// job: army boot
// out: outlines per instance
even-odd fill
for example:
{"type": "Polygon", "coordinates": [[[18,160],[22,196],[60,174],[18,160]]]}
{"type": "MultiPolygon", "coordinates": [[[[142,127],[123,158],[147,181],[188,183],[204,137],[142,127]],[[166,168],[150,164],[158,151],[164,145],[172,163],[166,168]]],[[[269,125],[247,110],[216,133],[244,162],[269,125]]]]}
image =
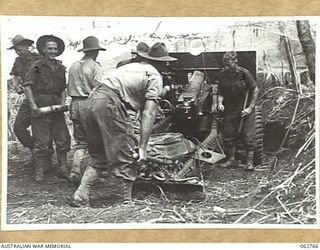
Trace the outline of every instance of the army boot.
{"type": "Polygon", "coordinates": [[[77,186],[79,185],[81,180],[82,174],[81,164],[85,156],[86,149],[78,149],[74,151],[73,160],[71,172],[69,176],[70,182],[71,180],[72,185],[77,186]]]}
{"type": "Polygon", "coordinates": [[[141,165],[143,165],[145,161],[141,160],[140,162],[134,162],[130,164],[122,164],[124,163],[114,165],[113,169],[111,171],[111,175],[115,182],[119,183],[119,195],[121,202],[126,203],[131,203],[132,201],[132,196],[131,196],[133,181],[135,181],[137,177],[138,173],[138,168],[141,168],[141,165]]]}
{"type": "Polygon", "coordinates": [[[35,164],[35,155],[32,149],[30,149],[30,155],[27,160],[24,164],[24,166],[29,168],[30,167],[34,166],[35,164]]]}
{"type": "Polygon", "coordinates": [[[60,176],[64,178],[69,179],[69,170],[67,166],[67,152],[65,151],[61,152],[57,152],[59,167],[58,172],[60,176]]]}
{"type": "Polygon", "coordinates": [[[88,166],[84,173],[79,186],[77,190],[73,196],[72,200],[70,203],[71,206],[78,207],[82,207],[89,206],[89,202],[90,190],[93,185],[97,182],[99,175],[100,170],[97,169],[90,166],[88,166]]]}
{"type": "Polygon", "coordinates": [[[253,171],[254,169],[254,161],[253,163],[254,152],[251,150],[247,150],[246,153],[246,165],[245,170],[249,171],[253,171]]]}
{"type": "Polygon", "coordinates": [[[36,156],[35,159],[35,175],[34,177],[36,182],[42,182],[44,178],[44,176],[46,172],[49,168],[50,167],[49,165],[48,158],[46,157],[40,156],[36,156]]]}

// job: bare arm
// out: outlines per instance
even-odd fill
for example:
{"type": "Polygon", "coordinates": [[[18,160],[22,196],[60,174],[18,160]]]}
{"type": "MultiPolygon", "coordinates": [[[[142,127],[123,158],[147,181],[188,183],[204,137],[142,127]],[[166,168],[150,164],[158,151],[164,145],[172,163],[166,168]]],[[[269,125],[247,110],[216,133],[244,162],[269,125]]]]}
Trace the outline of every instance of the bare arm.
{"type": "Polygon", "coordinates": [[[223,104],[224,98],[224,92],[222,84],[223,84],[222,75],[219,75],[218,77],[218,81],[214,82],[217,84],[217,90],[213,92],[216,92],[217,94],[217,100],[216,107],[218,111],[223,112],[224,112],[225,108],[223,104]]]}
{"type": "Polygon", "coordinates": [[[222,105],[223,103],[224,97],[222,95],[218,95],[218,105],[222,105]]]}
{"type": "Polygon", "coordinates": [[[157,104],[154,100],[147,100],[144,107],[142,114],[141,126],[140,141],[140,145],[139,152],[140,160],[142,159],[146,159],[147,153],[147,146],[148,142],[153,126],[155,118],[155,115],[157,104]]]}
{"type": "Polygon", "coordinates": [[[166,86],[164,86],[160,95],[162,97],[164,97],[171,89],[172,88],[168,85],[166,86]]]}
{"type": "Polygon", "coordinates": [[[255,88],[252,95],[251,101],[249,107],[253,108],[255,106],[256,102],[256,101],[258,97],[259,90],[258,87],[255,87],[255,88]]]}
{"type": "Polygon", "coordinates": [[[67,93],[65,89],[61,94],[60,98],[59,99],[59,104],[64,105],[65,105],[65,101],[67,96],[67,93]]]}
{"type": "Polygon", "coordinates": [[[11,79],[12,84],[15,90],[18,94],[22,94],[23,92],[23,87],[21,86],[22,78],[19,76],[13,76],[11,79]]]}
{"type": "Polygon", "coordinates": [[[251,114],[252,111],[256,103],[256,101],[258,97],[259,90],[258,87],[255,87],[255,89],[253,91],[251,100],[249,105],[247,109],[246,107],[241,113],[242,118],[243,117],[248,115],[251,114]]]}
{"type": "Polygon", "coordinates": [[[257,86],[257,84],[254,78],[250,72],[248,71],[246,72],[244,72],[243,77],[244,75],[244,80],[246,84],[247,91],[249,91],[249,97],[251,97],[251,100],[248,100],[249,104],[249,106],[243,110],[242,109],[241,115],[242,117],[250,115],[256,103],[256,101],[258,97],[259,90],[257,86]]]}
{"type": "Polygon", "coordinates": [[[222,95],[218,95],[217,104],[217,109],[222,112],[224,111],[224,107],[223,103],[224,97],[222,95]]]}
{"type": "Polygon", "coordinates": [[[33,111],[33,109],[37,109],[38,108],[36,103],[35,102],[33,94],[31,87],[32,86],[25,86],[24,88],[24,92],[29,104],[30,107],[33,111]]]}
{"type": "Polygon", "coordinates": [[[32,90],[30,85],[28,85],[24,87],[24,92],[27,99],[30,107],[32,111],[31,114],[34,117],[40,117],[41,115],[40,109],[38,108],[36,103],[35,102],[32,90]]]}

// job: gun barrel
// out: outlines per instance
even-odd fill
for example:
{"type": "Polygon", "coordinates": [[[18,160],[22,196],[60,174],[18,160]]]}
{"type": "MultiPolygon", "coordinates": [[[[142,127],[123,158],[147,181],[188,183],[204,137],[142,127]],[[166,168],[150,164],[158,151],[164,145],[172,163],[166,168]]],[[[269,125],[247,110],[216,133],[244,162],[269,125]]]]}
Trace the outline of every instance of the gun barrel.
{"type": "Polygon", "coordinates": [[[203,73],[200,71],[194,71],[190,80],[189,85],[185,92],[188,93],[198,94],[200,92],[202,84],[204,80],[204,73],[203,73]]]}
{"type": "Polygon", "coordinates": [[[212,67],[204,68],[206,67],[200,68],[193,68],[189,67],[191,68],[172,68],[176,71],[196,71],[194,70],[203,71],[208,71],[215,70],[220,71],[221,69],[217,67],[215,68],[216,67],[212,67]]]}

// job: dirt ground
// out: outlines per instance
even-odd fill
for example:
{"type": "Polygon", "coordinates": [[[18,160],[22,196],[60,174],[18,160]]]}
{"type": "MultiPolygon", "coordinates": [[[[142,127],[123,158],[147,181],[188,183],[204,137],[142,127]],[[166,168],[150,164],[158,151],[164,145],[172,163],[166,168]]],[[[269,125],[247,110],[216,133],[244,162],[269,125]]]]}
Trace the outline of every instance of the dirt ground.
{"type": "MultiPolygon", "coordinates": [[[[297,171],[298,164],[291,161],[288,153],[284,153],[275,166],[272,153],[266,156],[263,164],[253,172],[247,172],[241,169],[224,169],[214,166],[204,165],[202,169],[205,182],[205,199],[201,201],[185,200],[178,199],[177,195],[172,195],[168,192],[163,195],[148,193],[141,199],[134,199],[132,203],[123,202],[118,180],[107,175],[103,175],[99,182],[92,191],[90,208],[73,208],[68,205],[69,200],[75,190],[68,181],[56,176],[54,170],[48,174],[45,181],[41,184],[33,182],[33,169],[23,166],[24,157],[27,153],[20,145],[12,144],[9,149],[8,179],[7,202],[7,224],[59,224],[92,223],[110,224],[117,223],[193,223],[216,224],[242,223],[249,224],[257,223],[276,224],[312,224],[316,222],[315,209],[315,198],[314,165],[310,167],[308,172],[303,172],[295,177],[290,183],[295,185],[285,185],[279,189],[279,184],[284,182],[297,171]]],[[[305,153],[305,159],[312,159],[314,152],[305,153]]],[[[71,153],[68,161],[71,163],[71,153]]]]}

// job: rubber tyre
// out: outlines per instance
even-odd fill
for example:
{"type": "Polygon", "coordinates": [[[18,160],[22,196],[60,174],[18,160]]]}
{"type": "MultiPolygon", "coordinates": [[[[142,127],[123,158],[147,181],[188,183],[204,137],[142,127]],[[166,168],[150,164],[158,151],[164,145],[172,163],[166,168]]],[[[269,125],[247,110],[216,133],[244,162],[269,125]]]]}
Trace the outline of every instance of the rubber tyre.
{"type": "Polygon", "coordinates": [[[263,156],[263,148],[264,128],[264,122],[262,112],[262,107],[260,106],[256,106],[255,109],[255,139],[254,152],[254,156],[253,161],[255,166],[261,165],[262,164],[263,156]]]}

